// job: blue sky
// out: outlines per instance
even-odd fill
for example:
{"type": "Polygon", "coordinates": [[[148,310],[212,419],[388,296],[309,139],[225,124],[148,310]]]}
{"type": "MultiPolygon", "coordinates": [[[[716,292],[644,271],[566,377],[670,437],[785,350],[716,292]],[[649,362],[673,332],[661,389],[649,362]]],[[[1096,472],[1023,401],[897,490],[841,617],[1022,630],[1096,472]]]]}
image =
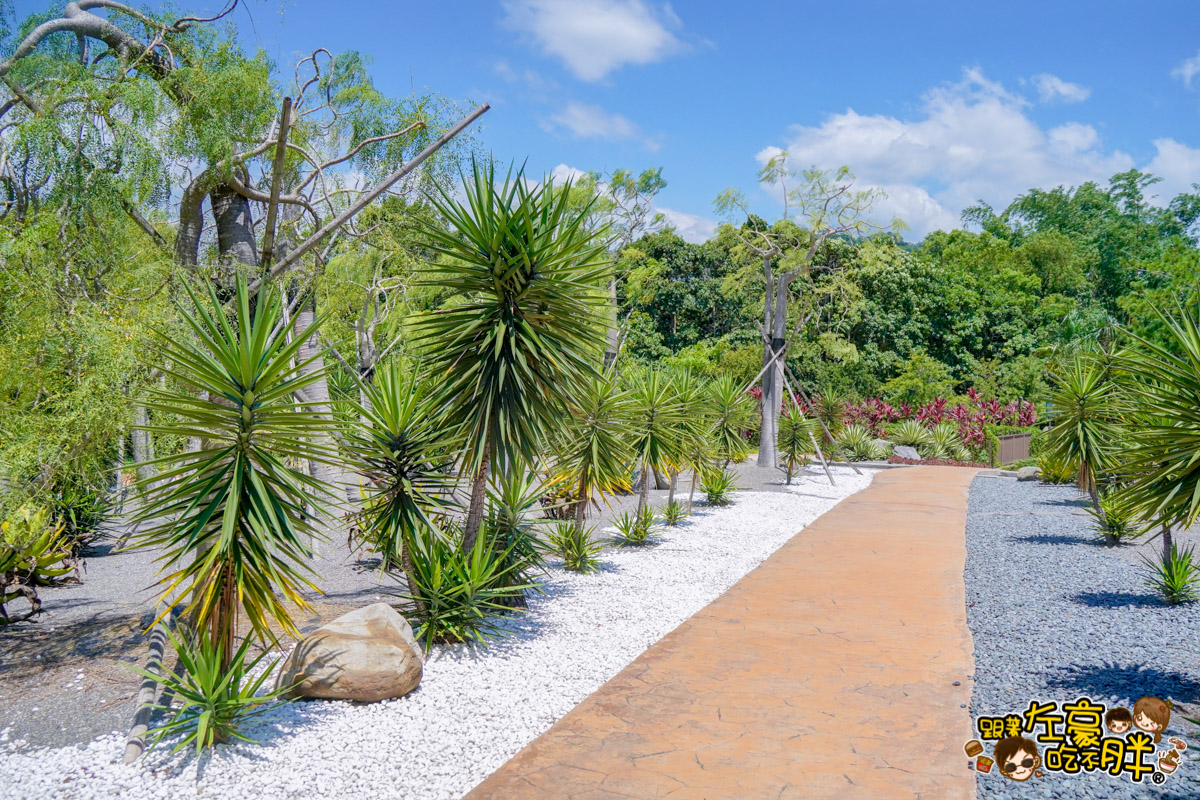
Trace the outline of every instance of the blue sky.
{"type": "MultiPolygon", "coordinates": [[[[243,2],[234,19],[248,47],[262,47],[282,66],[319,46],[336,51],[354,48],[372,57],[376,82],[386,93],[407,93],[414,84],[458,100],[490,102],[479,137],[501,160],[528,160],[532,171],[663,167],[668,184],[657,204],[688,238],[700,238],[713,228],[712,199],[727,186],[744,188],[760,215],[778,217],[778,199],[756,185],[756,171],[773,148],[787,147],[797,166],[851,166],[863,185],[882,186],[890,196],[879,209],[880,218],[903,217],[915,239],[932,229],[955,226],[961,208],[979,198],[1000,207],[1031,186],[1073,185],[1137,166],[1164,177],[1156,191],[1165,199],[1200,180],[1200,8],[1195,2],[924,2],[920,4],[692,1],[668,4],[644,0],[450,0],[420,3],[298,0],[243,2]]],[[[219,7],[217,0],[177,4],[193,12],[219,7]]]]}

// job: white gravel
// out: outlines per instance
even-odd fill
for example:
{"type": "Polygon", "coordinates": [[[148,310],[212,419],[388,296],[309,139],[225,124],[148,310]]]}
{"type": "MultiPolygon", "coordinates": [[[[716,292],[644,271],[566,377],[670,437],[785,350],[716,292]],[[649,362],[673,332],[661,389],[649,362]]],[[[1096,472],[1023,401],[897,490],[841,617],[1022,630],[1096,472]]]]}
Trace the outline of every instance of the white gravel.
{"type": "Polygon", "coordinates": [[[485,648],[449,647],[436,649],[427,662],[420,687],[404,699],[361,705],[338,702],[293,703],[270,710],[245,731],[259,743],[222,746],[198,758],[186,753],[172,756],[164,746],[133,766],[122,766],[123,737],[103,736],[84,748],[30,749],[0,733],[0,796],[8,800],[56,798],[213,798],[286,797],[459,798],[672,629],[705,606],[839,500],[868,486],[874,473],[865,469],[860,477],[846,468],[835,468],[836,488],[818,470],[809,472],[788,492],[737,492],[732,508],[698,510],[687,524],[667,529],[658,546],[605,550],[603,572],[585,577],[553,569],[544,595],[532,598],[528,613],[512,620],[513,637],[485,648]]]}

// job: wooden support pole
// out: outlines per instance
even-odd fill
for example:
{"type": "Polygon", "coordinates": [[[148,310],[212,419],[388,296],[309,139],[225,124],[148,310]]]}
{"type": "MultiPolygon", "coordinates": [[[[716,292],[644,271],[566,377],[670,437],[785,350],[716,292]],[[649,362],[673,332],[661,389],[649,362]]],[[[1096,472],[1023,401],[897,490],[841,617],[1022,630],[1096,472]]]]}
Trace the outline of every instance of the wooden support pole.
{"type": "Polygon", "coordinates": [[[287,139],[290,127],[290,120],[292,108],[292,98],[284,97],[275,154],[273,159],[270,195],[266,213],[262,250],[261,264],[269,267],[273,261],[278,205],[282,186],[284,162],[287,150],[287,139]]]}

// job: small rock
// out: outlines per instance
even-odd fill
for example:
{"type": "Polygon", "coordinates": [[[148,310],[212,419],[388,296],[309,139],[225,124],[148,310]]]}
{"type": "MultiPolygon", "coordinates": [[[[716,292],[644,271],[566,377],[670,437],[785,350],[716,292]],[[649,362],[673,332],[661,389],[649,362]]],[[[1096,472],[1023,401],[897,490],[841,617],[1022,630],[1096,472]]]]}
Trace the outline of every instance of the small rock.
{"type": "Polygon", "coordinates": [[[911,446],[903,445],[899,445],[894,448],[893,453],[896,457],[907,459],[920,460],[921,457],[917,449],[911,446]]]}
{"type": "Polygon", "coordinates": [[[303,639],[288,658],[279,680],[279,686],[296,685],[291,693],[298,697],[350,700],[371,702],[403,696],[416,688],[422,676],[423,666],[419,648],[408,623],[386,603],[376,603],[348,613],[317,629],[303,639]]]}
{"type": "Polygon", "coordinates": [[[1026,466],[1017,470],[1017,481],[1033,481],[1039,479],[1041,473],[1040,468],[1035,466],[1026,466]]]}
{"type": "Polygon", "coordinates": [[[877,438],[871,441],[872,445],[881,448],[886,452],[891,453],[894,448],[894,444],[885,439],[877,438]]]}

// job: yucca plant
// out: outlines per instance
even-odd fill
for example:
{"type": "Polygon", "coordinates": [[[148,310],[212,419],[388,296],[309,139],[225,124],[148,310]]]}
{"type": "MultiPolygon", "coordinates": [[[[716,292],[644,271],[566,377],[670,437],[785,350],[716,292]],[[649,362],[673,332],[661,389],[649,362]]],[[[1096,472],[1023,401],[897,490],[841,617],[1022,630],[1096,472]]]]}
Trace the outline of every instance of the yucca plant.
{"type": "Polygon", "coordinates": [[[664,522],[668,525],[673,527],[676,526],[687,517],[689,513],[685,505],[679,501],[670,501],[662,508],[662,517],[664,522]]]}
{"type": "Polygon", "coordinates": [[[416,637],[428,652],[434,643],[487,642],[504,635],[505,630],[499,623],[500,615],[512,610],[514,598],[535,587],[531,584],[516,583],[511,576],[520,569],[517,559],[492,536],[485,521],[470,550],[461,547],[461,535],[448,523],[444,533],[439,526],[418,532],[412,539],[413,581],[400,597],[400,610],[414,624],[416,637]]]}
{"type": "Polygon", "coordinates": [[[31,618],[41,612],[41,604],[36,588],[52,585],[75,570],[75,560],[65,534],[65,523],[53,524],[48,509],[23,506],[0,524],[0,625],[31,618]],[[30,608],[21,616],[13,618],[7,613],[6,604],[19,597],[24,598],[30,608]]]}
{"type": "Polygon", "coordinates": [[[669,468],[670,482],[668,494],[668,504],[674,503],[679,474],[686,469],[697,470],[707,465],[712,458],[711,433],[712,406],[709,402],[707,385],[698,375],[687,369],[671,370],[668,375],[670,387],[676,397],[681,413],[679,425],[679,445],[680,455],[677,463],[669,468]]]}
{"type": "Polygon", "coordinates": [[[583,530],[588,504],[596,505],[599,499],[611,493],[629,489],[629,471],[627,465],[634,457],[629,441],[633,409],[630,396],[619,384],[614,375],[610,373],[594,377],[578,385],[560,435],[556,440],[553,455],[555,474],[578,500],[572,510],[577,529],[583,530]]]}
{"type": "Polygon", "coordinates": [[[1049,397],[1053,409],[1051,429],[1047,432],[1045,449],[1055,457],[1079,464],[1078,487],[1090,495],[1094,506],[1099,510],[1099,497],[1096,474],[1112,465],[1112,448],[1120,433],[1118,422],[1122,409],[1115,386],[1099,357],[1080,353],[1053,375],[1053,384],[1049,397]]]}
{"type": "Polygon", "coordinates": [[[683,460],[687,443],[685,428],[685,409],[677,393],[670,385],[668,378],[661,371],[650,369],[632,377],[630,389],[632,416],[629,435],[629,443],[642,471],[641,488],[638,506],[639,512],[647,506],[649,486],[654,471],[669,472],[683,460]]]}
{"type": "Polygon", "coordinates": [[[1113,546],[1121,542],[1139,537],[1147,531],[1148,527],[1141,523],[1134,508],[1124,494],[1116,490],[1111,490],[1100,495],[1099,509],[1093,507],[1088,509],[1095,522],[1095,530],[1103,536],[1106,545],[1113,546]]]}
{"type": "Polygon", "coordinates": [[[1169,551],[1162,559],[1151,559],[1143,556],[1143,561],[1147,568],[1146,586],[1156,591],[1169,606],[1192,602],[1197,599],[1197,582],[1200,578],[1200,569],[1194,560],[1193,548],[1188,548],[1182,551],[1172,545],[1169,551]]]}
{"type": "Polygon", "coordinates": [[[736,460],[747,450],[744,433],[753,426],[755,408],[753,400],[742,383],[731,376],[720,376],[709,384],[707,395],[712,412],[711,426],[713,442],[717,456],[727,466],[731,461],[736,460]]]}
{"type": "Polygon", "coordinates": [[[928,430],[928,441],[923,452],[925,458],[969,460],[969,452],[963,445],[957,427],[952,424],[942,423],[928,430]],[[960,458],[966,454],[968,458],[960,458]]]}
{"type": "MultiPolygon", "coordinates": [[[[488,493],[487,526],[495,548],[506,555],[501,583],[517,587],[537,587],[537,577],[545,572],[546,565],[541,553],[537,532],[539,521],[534,512],[540,507],[540,500],[548,487],[535,471],[517,464],[513,470],[503,475],[493,474],[488,493]]],[[[514,591],[511,599],[515,606],[524,606],[524,591],[514,591]]]]}
{"type": "Polygon", "coordinates": [[[727,470],[710,469],[702,475],[701,489],[706,493],[706,502],[712,506],[726,506],[732,502],[731,495],[736,488],[737,476],[734,472],[727,470]]]}
{"type": "Polygon", "coordinates": [[[816,421],[804,415],[803,411],[797,407],[793,407],[780,416],[778,423],[778,453],[784,464],[787,485],[791,485],[792,479],[799,467],[807,463],[810,455],[814,451],[813,443],[819,427],[816,421]]]}
{"type": "Polygon", "coordinates": [[[658,532],[655,526],[658,520],[655,510],[649,506],[643,506],[633,513],[625,512],[621,514],[614,520],[613,524],[617,532],[616,540],[619,545],[626,546],[639,546],[649,543],[658,537],[658,532]]]}
{"type": "Polygon", "coordinates": [[[1077,463],[1057,456],[1048,452],[1043,452],[1038,458],[1038,467],[1040,471],[1040,481],[1051,484],[1069,484],[1077,481],[1079,470],[1077,463]]]}
{"type": "Polygon", "coordinates": [[[328,518],[328,507],[337,501],[330,487],[293,466],[309,460],[335,464],[339,457],[329,444],[333,424],[328,416],[306,407],[298,398],[322,377],[309,361],[296,364],[299,349],[317,332],[315,324],[288,340],[279,293],[266,287],[258,294],[253,312],[245,280],[238,278],[231,322],[211,285],[204,301],[185,285],[191,308],[180,306],[180,315],[190,336],[159,335],[159,356],[166,358],[165,372],[176,385],[150,391],[145,405],[167,423],[146,428],[152,432],[200,439],[205,449],[170,454],[151,461],[159,472],[139,484],[144,502],[135,520],[143,527],[134,540],[137,546],[158,549],[163,566],[163,599],[170,609],[185,601],[197,627],[204,628],[224,658],[232,657],[235,614],[240,603],[256,635],[269,640],[268,618],[275,620],[289,635],[298,635],[285,603],[308,607],[300,591],[314,586],[309,579],[310,539],[319,535],[307,506],[316,510],[315,519],[328,518]]]}
{"type": "Polygon", "coordinates": [[[930,448],[933,438],[930,431],[915,420],[904,420],[888,426],[887,439],[896,445],[915,447],[924,457],[926,451],[930,448]]]}
{"type": "Polygon", "coordinates": [[[850,460],[859,461],[877,460],[885,457],[886,453],[882,447],[876,444],[870,430],[863,425],[851,424],[843,428],[838,437],[838,442],[850,460]]]}
{"type": "Polygon", "coordinates": [[[1175,318],[1160,314],[1169,346],[1136,337],[1130,349],[1118,355],[1115,361],[1118,376],[1129,395],[1127,425],[1133,432],[1122,450],[1119,471],[1127,483],[1123,492],[1130,504],[1149,525],[1162,525],[1169,532],[1171,526],[1190,527],[1200,515],[1200,465],[1195,456],[1200,450],[1200,327],[1196,308],[1180,309],[1175,318]]]}
{"type": "Polygon", "coordinates": [[[439,309],[415,317],[412,339],[445,411],[447,423],[464,441],[464,471],[471,481],[462,547],[471,551],[483,518],[488,470],[509,471],[516,462],[535,463],[548,432],[557,427],[566,412],[575,389],[595,374],[595,365],[605,345],[608,300],[605,290],[613,267],[602,234],[584,225],[592,207],[574,208],[569,185],[556,190],[550,181],[530,182],[521,169],[498,182],[494,164],[472,163],[472,177],[464,180],[462,201],[440,188],[429,199],[448,224],[446,231],[433,225],[423,230],[428,247],[443,258],[422,266],[418,283],[442,290],[446,300],[439,309]]]}
{"type": "Polygon", "coordinates": [[[425,385],[412,376],[404,376],[397,364],[391,362],[376,369],[374,382],[361,385],[361,400],[347,400],[354,418],[346,437],[350,462],[365,479],[367,498],[362,510],[357,515],[359,538],[380,556],[385,569],[401,568],[410,584],[414,578],[409,545],[415,535],[431,529],[433,516],[448,514],[453,507],[449,499],[452,480],[443,467],[454,444],[446,434],[439,407],[431,401],[425,385]]]}
{"type": "Polygon", "coordinates": [[[844,425],[844,419],[846,407],[845,400],[831,389],[827,389],[814,399],[816,400],[811,413],[823,424],[824,442],[827,447],[832,447],[836,444],[832,437],[838,437],[844,425]]]}
{"type": "Polygon", "coordinates": [[[275,659],[259,668],[269,653],[263,652],[247,663],[251,641],[248,637],[228,659],[220,644],[209,639],[207,630],[202,629],[197,635],[177,637],[171,630],[166,630],[183,670],[159,675],[132,666],[133,671],[162,683],[164,694],[173,696],[177,705],[153,707],[167,715],[167,721],[149,732],[152,747],[169,738],[180,737],[172,753],[194,744],[197,755],[203,750],[235,739],[252,743],[240,730],[246,721],[281,701],[292,687],[284,686],[260,692],[281,659],[275,659]]]}
{"type": "Polygon", "coordinates": [[[562,559],[564,569],[585,574],[594,573],[599,567],[598,555],[604,547],[604,543],[596,537],[596,526],[581,528],[572,521],[557,523],[548,535],[547,540],[550,549],[562,559]]]}

